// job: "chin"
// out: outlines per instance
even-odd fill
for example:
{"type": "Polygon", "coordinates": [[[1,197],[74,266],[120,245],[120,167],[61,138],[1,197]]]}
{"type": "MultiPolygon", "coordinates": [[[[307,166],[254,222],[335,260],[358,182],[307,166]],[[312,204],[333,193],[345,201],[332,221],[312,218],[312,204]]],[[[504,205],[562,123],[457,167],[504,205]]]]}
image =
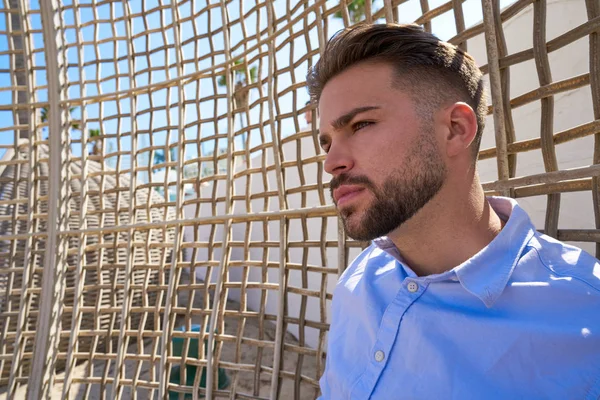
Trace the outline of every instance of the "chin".
{"type": "Polygon", "coordinates": [[[370,207],[370,203],[366,202],[362,202],[357,204],[353,203],[343,206],[339,208],[336,203],[337,213],[345,219],[362,219],[366,211],[370,207]]]}
{"type": "Polygon", "coordinates": [[[338,206],[337,211],[339,215],[340,215],[345,222],[354,221],[360,220],[363,213],[363,212],[352,206],[348,206],[340,208],[338,206]]]}
{"type": "Polygon", "coordinates": [[[342,217],[345,231],[348,236],[356,240],[363,240],[364,232],[362,232],[363,224],[362,216],[355,212],[354,212],[349,215],[342,217]]]}

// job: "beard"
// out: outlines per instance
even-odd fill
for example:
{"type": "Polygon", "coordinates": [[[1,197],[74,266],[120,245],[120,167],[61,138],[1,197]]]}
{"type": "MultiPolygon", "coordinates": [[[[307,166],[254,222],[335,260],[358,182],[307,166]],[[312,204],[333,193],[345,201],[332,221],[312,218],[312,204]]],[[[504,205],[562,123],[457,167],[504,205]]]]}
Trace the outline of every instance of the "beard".
{"type": "Polygon", "coordinates": [[[411,218],[433,198],[441,189],[446,177],[446,167],[439,153],[431,132],[424,132],[409,150],[405,162],[398,168],[393,169],[379,188],[367,176],[351,176],[343,174],[334,177],[331,181],[330,189],[333,199],[333,191],[342,184],[350,184],[361,185],[373,195],[374,199],[367,209],[361,213],[356,206],[349,206],[337,211],[342,218],[346,234],[357,241],[369,241],[388,234],[399,227],[411,218]]]}

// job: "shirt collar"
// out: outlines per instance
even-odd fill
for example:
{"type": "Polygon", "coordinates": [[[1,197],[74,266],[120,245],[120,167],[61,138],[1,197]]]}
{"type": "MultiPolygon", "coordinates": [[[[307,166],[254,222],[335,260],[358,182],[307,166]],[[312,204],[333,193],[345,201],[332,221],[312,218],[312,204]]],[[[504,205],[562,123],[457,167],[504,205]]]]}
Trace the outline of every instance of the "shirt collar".
{"type": "Polygon", "coordinates": [[[525,247],[536,231],[527,214],[514,199],[499,197],[488,197],[488,202],[495,211],[506,223],[500,233],[484,248],[471,258],[454,269],[459,280],[465,289],[481,299],[487,307],[491,307],[500,296],[507,284],[514,269],[518,262],[525,247]]]}
{"type": "MultiPolygon", "coordinates": [[[[514,199],[502,197],[487,197],[489,204],[506,223],[501,232],[484,248],[464,263],[437,277],[447,276],[455,274],[462,286],[468,291],[480,299],[488,308],[492,306],[502,293],[526,245],[534,234],[535,230],[527,214],[514,199]]],[[[391,240],[385,237],[374,240],[374,244],[402,262],[401,254],[391,240]]],[[[406,268],[409,276],[415,273],[406,268]]],[[[430,280],[438,280],[431,277],[426,277],[430,280]]]]}

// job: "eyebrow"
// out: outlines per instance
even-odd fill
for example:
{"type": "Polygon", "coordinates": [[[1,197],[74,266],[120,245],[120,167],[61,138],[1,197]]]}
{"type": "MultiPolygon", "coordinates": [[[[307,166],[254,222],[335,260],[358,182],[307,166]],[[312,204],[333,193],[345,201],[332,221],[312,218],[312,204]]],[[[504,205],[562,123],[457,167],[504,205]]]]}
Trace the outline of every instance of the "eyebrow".
{"type": "Polygon", "coordinates": [[[380,106],[366,106],[360,107],[355,108],[341,116],[331,122],[331,126],[336,130],[338,130],[350,123],[355,116],[361,113],[375,109],[380,109],[380,106]]]}

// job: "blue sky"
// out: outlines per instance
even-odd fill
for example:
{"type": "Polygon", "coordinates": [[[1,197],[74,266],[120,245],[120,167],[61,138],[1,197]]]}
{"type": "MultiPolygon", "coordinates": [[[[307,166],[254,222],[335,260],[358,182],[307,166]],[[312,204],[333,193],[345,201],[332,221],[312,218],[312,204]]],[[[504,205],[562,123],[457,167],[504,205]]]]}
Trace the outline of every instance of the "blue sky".
{"type": "MultiPolygon", "coordinates": [[[[98,7],[88,7],[91,1],[80,1],[79,24],[85,24],[94,19],[94,11],[103,23],[82,27],[81,32],[83,41],[100,41],[114,37],[118,39],[97,45],[87,44],[81,50],[84,62],[91,62],[84,69],[86,80],[94,78],[105,79],[100,85],[85,84],[85,96],[96,96],[100,90],[104,93],[130,89],[128,77],[116,77],[116,72],[127,75],[128,65],[124,59],[115,63],[101,63],[98,69],[94,60],[128,56],[124,21],[109,24],[108,20],[124,17],[121,3],[105,3],[98,7]]],[[[185,123],[194,124],[185,130],[185,140],[203,138],[227,132],[227,120],[221,117],[216,125],[209,121],[226,113],[225,99],[205,100],[215,94],[213,78],[205,78],[190,83],[184,88],[186,101],[200,97],[199,116],[195,105],[186,106],[185,123]],[[194,122],[200,119],[206,122],[199,125],[194,122]]],[[[144,148],[152,141],[155,146],[177,142],[177,130],[167,128],[177,126],[177,111],[172,109],[169,117],[164,109],[153,113],[141,113],[136,119],[138,131],[153,129],[152,139],[148,133],[139,135],[138,149],[144,148]]],[[[132,121],[128,118],[113,118],[117,114],[130,113],[130,100],[124,99],[119,102],[111,101],[86,106],[88,129],[101,129],[103,134],[116,134],[120,122],[122,132],[130,132],[132,121]],[[102,110],[102,125],[98,119],[102,110]]],[[[135,57],[135,85],[139,87],[175,78],[178,71],[164,66],[175,63],[176,57],[174,49],[159,51],[148,58],[141,56],[135,57]],[[142,73],[148,69],[148,60],[151,66],[163,67],[150,73],[142,73]]],[[[292,70],[278,75],[275,88],[280,115],[292,112],[295,101],[297,109],[303,107],[308,99],[306,89],[300,88],[281,95],[293,82],[304,82],[308,65],[306,61],[292,70]]],[[[180,19],[195,14],[196,35],[201,35],[216,30],[221,24],[221,11],[218,6],[200,14],[207,4],[219,4],[218,0],[200,0],[179,5],[180,19]]],[[[187,61],[211,52],[210,41],[206,38],[195,40],[192,20],[181,25],[182,56],[187,61]]],[[[169,10],[148,13],[145,24],[142,18],[134,18],[132,36],[172,23],[172,16],[169,10]]],[[[158,32],[140,36],[133,40],[135,52],[160,48],[166,44],[174,44],[173,29],[164,33],[158,32]]],[[[160,90],[150,95],[137,96],[137,111],[144,110],[152,103],[154,107],[177,103],[177,90],[160,90]]],[[[432,31],[442,39],[448,39],[456,34],[453,12],[448,12],[433,20],[432,31]]],[[[257,28],[266,29],[267,21],[265,10],[261,7],[261,15],[255,12],[245,18],[246,36],[255,36],[257,28]]],[[[466,26],[472,26],[482,19],[480,0],[468,0],[463,3],[466,26]]],[[[421,15],[420,1],[412,0],[399,6],[400,22],[412,22],[421,15]]],[[[251,66],[257,66],[262,80],[267,77],[266,45],[247,54],[251,66]]],[[[222,53],[212,58],[205,58],[197,63],[187,63],[184,68],[185,75],[223,63],[226,59],[222,53]]],[[[236,46],[243,37],[242,26],[238,23],[231,27],[230,40],[233,57],[245,51],[244,46],[236,46]]],[[[115,151],[119,143],[122,151],[130,151],[130,137],[106,139],[105,151],[115,151]]],[[[268,119],[268,108],[257,105],[250,110],[250,124],[257,124],[268,119]]],[[[277,70],[288,67],[290,63],[290,43],[276,54],[277,70]]],[[[307,52],[305,37],[294,39],[293,62],[299,61],[307,52]]],[[[293,118],[280,121],[281,136],[286,136],[295,132],[298,127],[293,118]]],[[[65,0],[64,22],[67,27],[76,23],[70,0],[65,0]]],[[[14,125],[11,111],[0,111],[0,129],[14,125]]],[[[275,0],[273,4],[278,19],[287,14],[287,0],[275,0]]],[[[239,1],[234,0],[228,4],[229,21],[239,19],[239,1]]],[[[343,22],[330,16],[328,36],[343,28],[343,22]]],[[[213,51],[223,51],[223,33],[212,35],[213,51]]],[[[0,132],[0,145],[12,144],[15,138],[12,131],[0,132]]],[[[142,11],[142,0],[128,1],[132,16],[142,11]]],[[[12,97],[10,91],[0,91],[0,105],[11,105],[12,97]]],[[[145,0],[145,11],[150,11],[169,1],[145,0]]],[[[187,145],[185,151],[186,159],[198,157],[197,145],[187,145]]],[[[250,148],[262,142],[257,128],[250,133],[250,148]]],[[[75,30],[67,28],[65,32],[66,43],[77,44],[75,30]]],[[[68,68],[68,80],[74,82],[80,80],[78,67],[68,68]]],[[[308,37],[312,50],[318,47],[317,30],[313,28],[308,37]]],[[[77,48],[71,47],[67,52],[68,62],[78,64],[77,48]]],[[[43,70],[35,72],[36,85],[45,85],[47,77],[43,70]]],[[[34,48],[42,49],[44,45],[41,33],[33,33],[34,48]]],[[[0,70],[7,70],[10,66],[9,55],[0,55],[0,70]]],[[[80,85],[72,85],[68,92],[70,97],[82,96],[80,85]]],[[[0,86],[5,87],[10,85],[9,73],[0,73],[0,86]]],[[[9,50],[6,35],[0,37],[0,53],[9,50]]],[[[32,28],[41,29],[40,14],[32,16],[32,28]]],[[[47,101],[47,90],[38,90],[36,102],[47,101]]],[[[204,153],[215,147],[214,141],[208,141],[201,147],[204,153]]],[[[429,0],[430,9],[440,6],[447,0],[429,0]]],[[[35,65],[45,65],[42,52],[35,56],[35,65]]],[[[296,33],[305,27],[302,18],[291,30],[296,33]]],[[[6,30],[6,18],[3,14],[0,18],[0,31],[6,30]]],[[[283,34],[276,37],[275,44],[280,45],[289,35],[283,34]]],[[[250,104],[259,98],[258,90],[252,89],[250,104]]],[[[243,5],[245,14],[255,5],[245,1],[243,5]]],[[[383,6],[383,0],[376,0],[372,9],[377,10],[383,6]]],[[[242,139],[238,136],[235,142],[235,149],[242,149],[242,139]]],[[[81,145],[74,145],[73,150],[75,155],[81,154],[81,145]]],[[[501,8],[511,4],[515,0],[501,0],[501,8]]],[[[39,9],[38,0],[31,0],[31,9],[39,9]]],[[[147,163],[149,158],[142,153],[138,162],[147,163]]],[[[80,140],[80,132],[72,131],[73,140],[80,140]]],[[[314,12],[307,17],[308,25],[315,20],[314,12]]],[[[337,5],[337,0],[327,1],[327,8],[337,5]]],[[[302,14],[303,9],[298,9],[290,19],[302,14]]],[[[226,142],[222,138],[216,146],[224,147],[226,142]]],[[[79,119],[81,110],[76,110],[72,115],[79,119]]],[[[225,93],[225,88],[217,87],[216,93],[225,93]]],[[[268,141],[270,133],[268,125],[265,129],[268,141]]],[[[299,116],[299,128],[305,120],[299,116]]],[[[235,119],[235,128],[239,129],[239,120],[235,119]]],[[[257,44],[255,39],[247,45],[257,44]]]]}

